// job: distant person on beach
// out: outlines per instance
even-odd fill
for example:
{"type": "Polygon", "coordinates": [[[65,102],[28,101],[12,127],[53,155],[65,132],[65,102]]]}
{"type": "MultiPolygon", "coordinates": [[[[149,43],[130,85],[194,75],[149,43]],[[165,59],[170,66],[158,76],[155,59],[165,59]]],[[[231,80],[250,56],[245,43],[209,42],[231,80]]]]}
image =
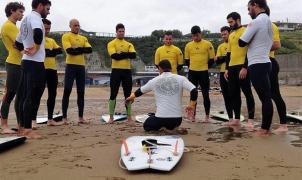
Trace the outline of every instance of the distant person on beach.
{"type": "Polygon", "coordinates": [[[45,50],[44,43],[45,45],[44,28],[42,18],[46,18],[49,13],[51,2],[48,0],[32,0],[32,7],[33,11],[28,15],[24,18],[21,24],[20,31],[16,39],[16,43],[15,44],[17,48],[22,49],[24,48],[24,54],[22,58],[22,74],[17,93],[18,98],[20,99],[18,103],[17,112],[20,119],[20,129],[19,131],[20,135],[35,139],[41,138],[41,136],[32,130],[32,117],[36,112],[38,104],[40,103],[41,97],[45,88],[45,70],[44,66],[45,54],[45,50]]]}
{"type": "Polygon", "coordinates": [[[202,34],[201,30],[199,26],[193,26],[191,29],[192,41],[186,44],[185,49],[185,60],[186,64],[189,68],[188,78],[190,82],[192,82],[197,88],[200,86],[202,93],[203,97],[203,101],[205,113],[205,118],[201,121],[206,123],[210,122],[210,108],[211,104],[209,95],[210,83],[209,74],[208,69],[213,65],[214,61],[215,53],[214,48],[211,42],[206,40],[202,39],[202,34]]]}
{"type": "Polygon", "coordinates": [[[270,127],[272,122],[273,112],[273,106],[271,98],[272,96],[271,92],[271,88],[269,76],[271,72],[271,61],[269,58],[269,54],[273,44],[273,36],[272,23],[269,18],[269,16],[265,13],[268,6],[266,0],[250,0],[248,4],[248,8],[249,14],[253,20],[249,23],[245,32],[241,36],[238,42],[240,47],[248,47],[247,55],[248,61],[248,69],[251,79],[253,85],[262,104],[262,123],[261,128],[256,133],[261,136],[266,136],[270,134],[270,127]]]}
{"type": "MultiPolygon", "coordinates": [[[[110,79],[110,91],[109,108],[109,112],[110,116],[109,123],[112,123],[115,110],[116,103],[116,99],[119,89],[121,83],[122,85],[125,99],[131,94],[132,86],[131,59],[136,59],[136,52],[133,44],[129,42],[124,39],[125,35],[125,26],[122,24],[116,24],[116,38],[108,43],[107,48],[109,54],[112,60],[112,69],[110,79]]],[[[132,122],[132,116],[131,103],[125,104],[127,113],[127,118],[128,122],[132,122]]]]}
{"type": "Polygon", "coordinates": [[[195,110],[198,93],[197,88],[185,77],[171,73],[172,67],[168,60],[161,60],[158,65],[160,75],[156,77],[151,80],[145,85],[138,89],[127,98],[125,102],[133,102],[135,98],[139,97],[144,94],[153,91],[154,93],[156,104],[156,111],[155,116],[151,116],[144,122],[143,126],[145,131],[157,131],[163,128],[170,130],[176,129],[181,125],[182,121],[182,105],[183,89],[184,89],[190,92],[190,102],[186,109],[188,115],[191,120],[195,110]]]}
{"type": "MultiPolygon", "coordinates": [[[[22,3],[16,2],[9,2],[5,8],[5,12],[7,17],[7,21],[2,25],[1,31],[2,41],[4,45],[8,52],[8,56],[6,59],[5,65],[7,74],[5,88],[5,93],[2,99],[1,110],[1,122],[2,134],[12,134],[17,132],[12,130],[8,126],[8,117],[10,105],[14,98],[16,94],[18,87],[21,75],[21,63],[22,55],[21,51],[22,49],[18,50],[15,46],[15,40],[19,32],[19,30],[16,25],[17,21],[22,21],[23,15],[25,8],[22,3]]],[[[17,112],[17,105],[18,100],[16,97],[15,107],[17,119],[19,125],[19,118],[17,112]]]]}
{"type": "Polygon", "coordinates": [[[155,53],[155,60],[154,62],[157,67],[158,67],[159,62],[163,60],[169,60],[169,61],[171,64],[172,68],[171,72],[175,74],[177,74],[183,67],[184,62],[183,61],[183,54],[181,50],[177,47],[173,45],[173,36],[171,31],[166,31],[163,39],[164,45],[158,48],[157,49],[155,53]]]}
{"type": "Polygon", "coordinates": [[[233,119],[233,110],[231,102],[231,99],[228,87],[228,82],[224,77],[225,70],[226,64],[226,60],[228,44],[229,36],[231,31],[230,27],[226,26],[225,26],[221,28],[220,33],[221,31],[221,36],[224,42],[218,46],[217,53],[216,52],[215,63],[219,65],[220,65],[220,84],[221,90],[224,100],[226,110],[230,123],[233,119]]]}
{"type": "Polygon", "coordinates": [[[90,121],[85,120],[83,116],[84,112],[84,105],[85,83],[85,54],[92,53],[92,48],[87,39],[87,38],[79,34],[80,32],[80,22],[76,19],[70,19],[69,26],[71,30],[70,32],[66,33],[62,36],[62,44],[64,49],[66,53],[66,65],[65,72],[64,89],[62,102],[63,122],[66,124],[70,123],[67,117],[67,112],[69,103],[69,99],[72,89],[74,81],[76,81],[77,94],[78,116],[78,124],[86,124],[90,121]]]}

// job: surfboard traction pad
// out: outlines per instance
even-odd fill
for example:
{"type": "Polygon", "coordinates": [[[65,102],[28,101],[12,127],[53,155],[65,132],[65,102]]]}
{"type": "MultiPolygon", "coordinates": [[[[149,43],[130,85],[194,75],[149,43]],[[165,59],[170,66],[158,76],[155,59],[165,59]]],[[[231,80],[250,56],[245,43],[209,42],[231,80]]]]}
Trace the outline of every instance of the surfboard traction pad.
{"type": "Polygon", "coordinates": [[[130,171],[136,171],[150,169],[162,171],[170,171],[177,165],[181,158],[183,154],[184,150],[184,141],[180,136],[176,135],[172,135],[168,136],[133,136],[126,139],[123,143],[121,147],[121,157],[122,161],[126,167],[130,171]],[[130,154],[126,155],[125,141],[130,154]],[[147,147],[153,145],[156,144],[155,148],[147,150],[147,147]],[[174,154],[176,145],[177,146],[176,150],[176,154],[174,154]],[[150,139],[152,144],[148,144],[150,141],[150,139]]]}

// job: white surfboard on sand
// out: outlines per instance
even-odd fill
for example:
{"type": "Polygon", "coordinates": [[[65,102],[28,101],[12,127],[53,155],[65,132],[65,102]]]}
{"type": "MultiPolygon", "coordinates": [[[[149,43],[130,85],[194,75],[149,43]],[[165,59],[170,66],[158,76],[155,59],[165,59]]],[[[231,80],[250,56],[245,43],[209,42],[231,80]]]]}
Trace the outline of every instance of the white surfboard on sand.
{"type": "MultiPolygon", "coordinates": [[[[220,112],[215,112],[211,113],[211,117],[218,120],[227,121],[229,120],[228,115],[225,111],[218,111],[220,112]]],[[[240,120],[241,122],[244,121],[244,116],[242,115],[240,115],[240,120]]]]}
{"type": "Polygon", "coordinates": [[[180,160],[183,154],[184,150],[184,143],[183,139],[179,136],[132,136],[123,141],[121,148],[121,158],[128,171],[133,171],[147,169],[151,169],[163,171],[170,171],[180,160]]]}
{"type": "Polygon", "coordinates": [[[4,151],[13,147],[21,144],[25,142],[26,138],[27,137],[12,136],[8,136],[10,137],[0,137],[0,151],[4,151]]]}
{"type": "Polygon", "coordinates": [[[144,123],[146,119],[150,117],[150,116],[154,116],[156,114],[152,113],[147,113],[149,114],[145,114],[137,115],[135,117],[135,121],[140,123],[144,123]]]}
{"type": "MultiPolygon", "coordinates": [[[[122,121],[127,119],[127,114],[123,114],[117,113],[113,116],[114,120],[112,121],[122,121]]],[[[109,114],[104,114],[104,116],[103,114],[101,118],[102,120],[103,121],[107,123],[109,122],[110,116],[109,114]]]]}
{"type": "MultiPolygon", "coordinates": [[[[46,115],[42,115],[44,116],[37,116],[36,121],[37,124],[42,124],[47,123],[48,119],[48,116],[46,115]]],[[[57,122],[62,120],[63,119],[63,115],[61,114],[54,114],[53,117],[54,120],[57,121],[57,122]]]]}
{"type": "Polygon", "coordinates": [[[298,121],[302,123],[302,113],[296,112],[290,112],[292,113],[287,113],[286,115],[288,119],[295,119],[293,120],[298,121]]]}

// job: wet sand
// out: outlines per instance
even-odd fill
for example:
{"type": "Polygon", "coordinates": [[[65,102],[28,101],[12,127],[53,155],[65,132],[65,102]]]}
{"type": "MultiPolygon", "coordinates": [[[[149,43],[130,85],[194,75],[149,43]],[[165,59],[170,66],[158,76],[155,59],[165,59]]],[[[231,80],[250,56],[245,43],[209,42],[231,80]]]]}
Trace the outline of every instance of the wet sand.
{"type": "MultiPolygon", "coordinates": [[[[129,172],[120,168],[118,164],[120,156],[121,140],[134,135],[152,135],[143,131],[141,123],[130,126],[124,122],[111,125],[103,124],[100,120],[101,115],[107,112],[107,101],[109,94],[109,88],[86,88],[85,117],[92,122],[88,125],[77,125],[77,110],[75,88],[70,100],[69,113],[69,119],[73,121],[71,125],[56,127],[48,127],[44,125],[40,125],[37,131],[45,137],[41,140],[27,140],[25,144],[5,152],[0,153],[0,180],[31,179],[43,180],[54,179],[71,179],[126,180],[172,179],[176,180],[189,179],[195,180],[199,179],[220,180],[246,180],[254,179],[277,180],[281,179],[292,180],[300,179],[302,174],[302,125],[296,124],[291,124],[290,130],[287,134],[275,135],[265,138],[256,137],[244,129],[231,129],[218,124],[208,124],[183,122],[182,127],[187,128],[189,133],[182,136],[186,146],[190,151],[184,154],[182,159],[176,167],[170,172],[147,171],[129,172]]],[[[284,95],[288,110],[302,110],[302,87],[282,87],[282,94],[284,95]]],[[[140,97],[133,105],[133,115],[141,114],[155,111],[155,103],[152,93],[140,97]]],[[[212,111],[224,110],[222,95],[211,95],[212,111]]],[[[116,110],[120,112],[125,111],[122,93],[120,91],[116,110]]],[[[201,97],[199,98],[197,116],[197,121],[201,120],[204,116],[201,97]]],[[[46,114],[46,101],[47,93],[45,93],[38,114],[46,114]]],[[[12,105],[8,122],[13,128],[16,122],[12,105]]],[[[260,101],[254,92],[257,108],[256,119],[260,121],[260,101]]],[[[61,106],[62,88],[59,88],[56,110],[60,110],[61,106]]],[[[273,129],[278,123],[277,113],[275,111],[273,129]]],[[[246,104],[243,98],[243,113],[246,117],[246,104]]],[[[185,94],[184,103],[188,101],[188,94],[185,94]]],[[[165,134],[159,131],[158,135],[165,134]]]]}

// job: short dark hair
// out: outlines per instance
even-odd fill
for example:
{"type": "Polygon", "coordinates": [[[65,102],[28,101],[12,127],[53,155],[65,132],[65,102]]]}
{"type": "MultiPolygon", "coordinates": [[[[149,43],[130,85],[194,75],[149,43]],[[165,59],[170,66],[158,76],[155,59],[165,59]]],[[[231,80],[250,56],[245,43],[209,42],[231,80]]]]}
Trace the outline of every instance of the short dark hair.
{"type": "Polygon", "coordinates": [[[231,30],[231,28],[227,26],[223,26],[222,28],[221,26],[220,32],[226,31],[230,32],[231,30]]]}
{"type": "Polygon", "coordinates": [[[171,36],[169,35],[173,35],[172,31],[165,31],[164,35],[171,36]]]}
{"type": "Polygon", "coordinates": [[[192,27],[191,30],[191,34],[196,34],[201,33],[201,30],[199,26],[196,25],[192,27]]]}
{"type": "Polygon", "coordinates": [[[122,23],[118,23],[116,26],[116,31],[118,31],[118,29],[125,29],[125,27],[122,23]]]}
{"type": "Polygon", "coordinates": [[[231,18],[235,20],[235,21],[239,19],[241,22],[241,17],[239,13],[235,12],[231,12],[231,13],[227,15],[227,19],[231,18]]]}
{"type": "Polygon", "coordinates": [[[40,3],[44,6],[49,5],[51,5],[51,1],[47,0],[32,0],[32,8],[35,9],[37,8],[40,3]]]}
{"type": "Polygon", "coordinates": [[[170,60],[163,59],[165,60],[161,60],[158,65],[159,67],[165,71],[171,71],[172,67],[170,62],[168,61],[170,60]]]}
{"type": "Polygon", "coordinates": [[[5,8],[6,17],[7,17],[11,16],[12,12],[10,11],[14,11],[14,12],[18,10],[19,9],[25,10],[25,8],[23,4],[24,3],[18,2],[11,2],[7,4],[5,8]]]}
{"type": "Polygon", "coordinates": [[[253,6],[257,4],[260,8],[266,9],[268,7],[267,2],[266,0],[249,0],[249,3],[247,3],[253,5],[253,6]]]}
{"type": "Polygon", "coordinates": [[[45,18],[42,19],[43,24],[50,25],[51,25],[51,21],[45,18]]]}
{"type": "Polygon", "coordinates": [[[267,6],[265,9],[265,13],[269,16],[270,16],[270,8],[267,6]]]}

